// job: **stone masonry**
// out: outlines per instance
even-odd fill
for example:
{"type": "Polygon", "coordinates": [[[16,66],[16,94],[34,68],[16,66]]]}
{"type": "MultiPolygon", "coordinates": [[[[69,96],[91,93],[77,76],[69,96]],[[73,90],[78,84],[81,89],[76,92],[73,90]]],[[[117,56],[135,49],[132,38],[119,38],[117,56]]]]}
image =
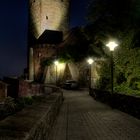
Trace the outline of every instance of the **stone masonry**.
{"type": "Polygon", "coordinates": [[[62,103],[62,93],[60,92],[56,92],[48,96],[44,97],[43,101],[40,102],[32,105],[33,106],[29,106],[21,111],[13,115],[8,117],[5,119],[0,121],[0,140],[47,140],[49,132],[50,131],[55,118],[62,103]]]}
{"type": "Polygon", "coordinates": [[[70,0],[35,0],[29,0],[29,29],[32,33],[36,39],[44,32],[44,30],[48,29],[49,30],[54,30],[66,32],[68,30],[69,16],[68,17],[69,11],[69,2],[70,0]]]}
{"type": "Polygon", "coordinates": [[[62,38],[61,42],[63,40],[63,35],[65,35],[69,28],[69,10],[70,0],[29,0],[29,36],[28,40],[29,44],[28,53],[29,56],[28,57],[29,78],[30,80],[37,81],[41,82],[44,72],[45,68],[40,64],[47,58],[52,58],[57,56],[57,46],[60,42],[58,43],[55,42],[55,40],[59,38],[59,35],[54,36],[47,33],[46,34],[47,37],[44,40],[47,42],[41,42],[42,40],[38,43],[38,42],[40,38],[46,30],[52,32],[56,32],[56,31],[61,33],[62,31],[62,38]],[[49,38],[51,38],[52,42],[51,43],[46,41],[49,38]],[[55,44],[55,48],[54,46],[55,44]]]}
{"type": "Polygon", "coordinates": [[[7,96],[7,92],[8,84],[4,83],[5,82],[0,81],[0,101],[3,101],[7,96]]]}
{"type": "Polygon", "coordinates": [[[95,100],[91,97],[89,96],[88,91],[75,91],[65,90],[64,93],[64,97],[65,99],[56,122],[51,132],[50,137],[48,140],[139,140],[140,138],[140,120],[118,110],[110,108],[110,107],[95,100]]]}

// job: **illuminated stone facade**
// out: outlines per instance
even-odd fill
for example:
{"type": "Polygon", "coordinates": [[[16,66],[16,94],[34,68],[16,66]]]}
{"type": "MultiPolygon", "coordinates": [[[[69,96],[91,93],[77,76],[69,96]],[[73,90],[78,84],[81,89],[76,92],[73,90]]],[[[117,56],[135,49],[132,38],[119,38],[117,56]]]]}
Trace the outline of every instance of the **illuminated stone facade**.
{"type": "Polygon", "coordinates": [[[46,67],[42,65],[47,59],[52,59],[56,58],[57,52],[57,45],[63,41],[63,37],[69,29],[69,10],[70,0],[29,0],[29,34],[28,39],[29,47],[28,51],[29,51],[28,55],[29,55],[28,59],[29,75],[29,80],[42,81],[45,73],[45,77],[46,75],[45,70],[47,69],[46,67]]]}
{"type": "Polygon", "coordinates": [[[34,72],[34,80],[37,81],[41,81],[41,82],[45,79],[43,78],[46,70],[45,71],[46,66],[45,68],[45,64],[48,58],[49,61],[50,58],[53,59],[55,58],[56,52],[56,47],[55,45],[47,44],[42,44],[34,46],[33,56],[34,72]]]}
{"type": "Polygon", "coordinates": [[[48,30],[52,30],[63,31],[64,34],[68,29],[69,23],[69,1],[71,0],[29,0],[29,30],[33,36],[37,39],[46,29],[48,30]]]}

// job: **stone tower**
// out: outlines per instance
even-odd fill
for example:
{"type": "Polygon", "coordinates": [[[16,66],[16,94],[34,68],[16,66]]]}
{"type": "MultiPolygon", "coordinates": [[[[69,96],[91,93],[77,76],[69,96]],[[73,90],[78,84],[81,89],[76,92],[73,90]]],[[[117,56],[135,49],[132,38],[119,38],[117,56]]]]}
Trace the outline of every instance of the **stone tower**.
{"type": "Polygon", "coordinates": [[[64,33],[68,30],[69,22],[69,6],[70,0],[29,0],[29,30],[30,34],[33,38],[38,39],[41,34],[47,29],[48,30],[58,31],[62,31],[64,33]]]}
{"type": "Polygon", "coordinates": [[[57,47],[59,43],[63,40],[63,37],[69,29],[69,10],[70,0],[29,0],[29,19],[28,38],[29,48],[28,57],[29,77],[30,81],[31,80],[37,79],[38,82],[41,79],[44,72],[46,68],[42,67],[42,65],[41,64],[47,60],[48,60],[55,57],[57,52],[57,47]]]}

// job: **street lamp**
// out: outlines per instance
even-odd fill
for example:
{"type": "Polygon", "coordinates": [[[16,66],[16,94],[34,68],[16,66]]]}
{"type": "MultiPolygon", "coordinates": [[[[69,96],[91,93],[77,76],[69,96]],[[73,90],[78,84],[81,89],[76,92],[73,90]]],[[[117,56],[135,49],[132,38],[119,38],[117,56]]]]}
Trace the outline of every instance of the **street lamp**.
{"type": "Polygon", "coordinates": [[[111,41],[107,44],[105,45],[110,49],[111,55],[110,59],[111,69],[111,94],[113,94],[113,53],[114,49],[119,45],[115,42],[113,41],[111,41]]]}
{"type": "Polygon", "coordinates": [[[89,58],[87,61],[87,62],[89,65],[89,91],[91,88],[91,66],[94,61],[92,58],[89,58]]]}
{"type": "Polygon", "coordinates": [[[56,75],[55,79],[56,77],[56,86],[57,84],[57,68],[59,64],[59,61],[57,60],[55,60],[54,63],[56,67],[55,73],[56,71],[55,77],[56,75]]]}

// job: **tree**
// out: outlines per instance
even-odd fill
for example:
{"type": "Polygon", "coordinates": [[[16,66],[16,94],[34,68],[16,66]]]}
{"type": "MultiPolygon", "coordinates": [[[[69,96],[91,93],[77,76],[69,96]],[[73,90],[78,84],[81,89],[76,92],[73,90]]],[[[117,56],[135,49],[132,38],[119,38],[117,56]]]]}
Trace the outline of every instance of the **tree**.
{"type": "MultiPolygon", "coordinates": [[[[98,45],[100,42],[100,47],[102,46],[103,49],[107,55],[108,57],[108,53],[104,50],[105,42],[111,38],[116,38],[118,39],[120,43],[118,49],[113,53],[115,53],[114,57],[115,63],[115,89],[118,91],[124,91],[128,92],[133,93],[136,91],[138,93],[140,89],[140,71],[139,69],[140,65],[139,61],[140,45],[139,36],[140,38],[140,31],[139,27],[140,23],[140,1],[138,0],[91,0],[88,9],[89,10],[88,14],[88,18],[89,22],[92,25],[89,25],[90,29],[88,30],[87,31],[87,36],[93,40],[92,42],[92,46],[94,47],[98,45]]],[[[100,85],[99,87],[102,87],[104,79],[108,79],[108,71],[106,71],[106,68],[102,68],[102,69],[99,73],[101,77],[99,81],[100,85]]],[[[107,85],[103,88],[106,89],[110,87],[107,85]]],[[[102,67],[106,66],[105,65],[103,61],[102,67]]]]}
{"type": "Polygon", "coordinates": [[[135,27],[133,26],[139,25],[140,21],[140,4],[139,0],[102,0],[91,0],[88,9],[88,18],[87,18],[90,22],[95,24],[99,24],[100,29],[101,29],[108,31],[118,30],[123,30],[128,28],[131,26],[135,27]]]}

